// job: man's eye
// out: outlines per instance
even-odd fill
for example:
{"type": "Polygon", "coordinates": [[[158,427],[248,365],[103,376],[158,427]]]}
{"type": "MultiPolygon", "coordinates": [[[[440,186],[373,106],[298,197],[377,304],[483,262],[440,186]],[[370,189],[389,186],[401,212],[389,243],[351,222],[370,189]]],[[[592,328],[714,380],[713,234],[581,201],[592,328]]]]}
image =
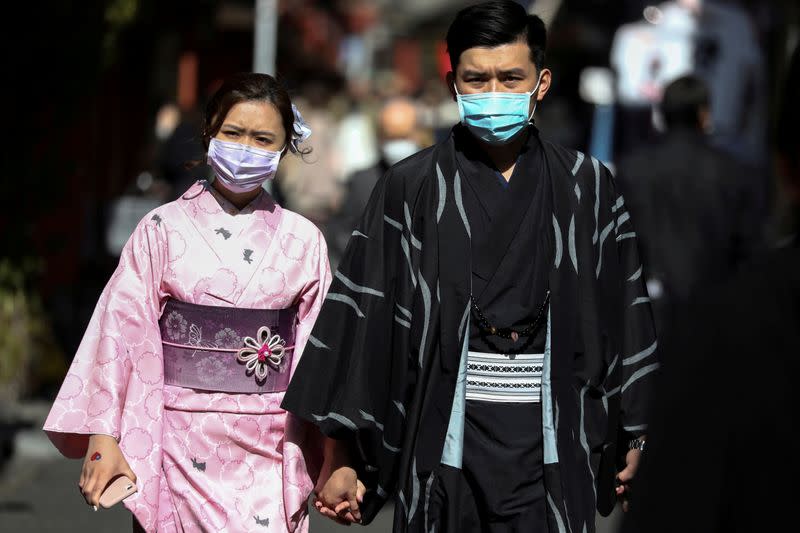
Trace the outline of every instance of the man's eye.
{"type": "Polygon", "coordinates": [[[240,134],[238,132],[232,131],[225,131],[224,134],[231,137],[236,137],[240,134]]]}

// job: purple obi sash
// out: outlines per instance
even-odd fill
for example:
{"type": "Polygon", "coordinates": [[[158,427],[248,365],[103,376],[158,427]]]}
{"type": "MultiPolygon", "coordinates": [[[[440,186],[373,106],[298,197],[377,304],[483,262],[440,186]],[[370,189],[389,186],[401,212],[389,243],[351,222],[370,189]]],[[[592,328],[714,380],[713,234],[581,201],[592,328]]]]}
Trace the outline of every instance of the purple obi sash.
{"type": "Polygon", "coordinates": [[[249,309],[198,305],[170,299],[166,304],[159,322],[164,354],[164,382],[168,385],[209,391],[239,393],[268,393],[285,391],[288,386],[295,339],[295,326],[298,306],[277,310],[249,309]]]}

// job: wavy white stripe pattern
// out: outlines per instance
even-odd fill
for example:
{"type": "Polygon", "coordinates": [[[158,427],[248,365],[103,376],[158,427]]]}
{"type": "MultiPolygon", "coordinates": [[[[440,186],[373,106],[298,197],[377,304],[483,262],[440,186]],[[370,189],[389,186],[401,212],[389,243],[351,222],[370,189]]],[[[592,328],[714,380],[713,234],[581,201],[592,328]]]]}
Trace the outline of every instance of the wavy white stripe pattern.
{"type": "Polygon", "coordinates": [[[358,306],[356,302],[350,297],[346,295],[338,293],[328,293],[325,299],[327,300],[338,301],[347,305],[351,307],[356,313],[359,318],[364,318],[365,316],[358,306]]]}
{"type": "Polygon", "coordinates": [[[446,199],[446,183],[443,175],[438,163],[437,163],[436,167],[438,182],[438,188],[439,196],[437,210],[437,224],[440,220],[445,207],[446,199]]]}
{"type": "Polygon", "coordinates": [[[562,259],[563,253],[563,241],[560,226],[554,213],[552,220],[554,231],[555,243],[556,251],[554,264],[555,268],[559,268],[562,259]]]}
{"type": "Polygon", "coordinates": [[[455,175],[454,184],[454,189],[456,204],[466,230],[467,234],[471,239],[471,231],[470,227],[463,204],[463,199],[461,189],[461,180],[460,175],[457,170],[455,175]]]}
{"type": "Polygon", "coordinates": [[[575,164],[572,170],[572,175],[575,176],[584,160],[585,156],[582,152],[578,151],[577,152],[577,156],[575,164]]]}
{"type": "Polygon", "coordinates": [[[658,341],[656,340],[647,348],[627,358],[623,359],[622,366],[629,366],[638,362],[646,358],[655,353],[656,349],[657,349],[658,341]]]}
{"type": "Polygon", "coordinates": [[[339,271],[337,270],[335,273],[335,277],[340,281],[348,288],[352,291],[376,296],[383,298],[384,297],[384,293],[375,289],[356,284],[339,271]]]}

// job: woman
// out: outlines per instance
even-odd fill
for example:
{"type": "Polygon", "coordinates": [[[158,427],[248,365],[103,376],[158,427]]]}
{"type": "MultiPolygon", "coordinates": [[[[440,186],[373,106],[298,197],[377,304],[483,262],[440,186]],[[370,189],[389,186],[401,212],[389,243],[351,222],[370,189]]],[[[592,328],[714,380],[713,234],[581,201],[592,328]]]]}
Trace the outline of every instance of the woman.
{"type": "Polygon", "coordinates": [[[139,491],[124,502],[146,531],[265,531],[307,531],[306,499],[314,486],[308,471],[314,471],[321,441],[314,431],[279,408],[287,383],[299,359],[330,282],[326,245],[318,229],[303,217],[279,207],[260,185],[274,177],[280,159],[289,151],[304,154],[298,146],[310,133],[285,92],[272,77],[261,74],[239,74],[226,81],[207,105],[203,139],[216,180],[197,182],[178,200],[155,209],[141,221],[123,251],[119,265],[101,297],[73,363],[44,427],[54,444],[68,457],[85,457],[79,485],[87,503],[95,508],[107,483],[121,473],[135,480],[139,491]]]}

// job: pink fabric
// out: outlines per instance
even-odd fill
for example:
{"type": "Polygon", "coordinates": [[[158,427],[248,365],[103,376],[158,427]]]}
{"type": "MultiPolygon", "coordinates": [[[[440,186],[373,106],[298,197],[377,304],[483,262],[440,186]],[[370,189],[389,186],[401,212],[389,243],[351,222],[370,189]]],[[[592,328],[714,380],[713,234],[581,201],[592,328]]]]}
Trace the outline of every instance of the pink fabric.
{"type": "Polygon", "coordinates": [[[250,308],[284,308],[298,302],[299,308],[293,372],[301,356],[331,280],[324,239],[316,227],[301,216],[279,207],[265,192],[239,212],[204,182],[197,182],[181,199],[157,208],[140,222],[122,253],[119,266],[101,296],[81,344],[44,427],[54,444],[68,457],[83,458],[90,433],[114,435],[138,479],[139,492],[124,502],[147,531],[263,531],[267,520],[273,530],[307,531],[306,503],[321,456],[321,439],[314,429],[280,409],[283,393],[259,394],[206,393],[164,385],[162,350],[158,321],[167,297],[192,303],[250,308]]]}

